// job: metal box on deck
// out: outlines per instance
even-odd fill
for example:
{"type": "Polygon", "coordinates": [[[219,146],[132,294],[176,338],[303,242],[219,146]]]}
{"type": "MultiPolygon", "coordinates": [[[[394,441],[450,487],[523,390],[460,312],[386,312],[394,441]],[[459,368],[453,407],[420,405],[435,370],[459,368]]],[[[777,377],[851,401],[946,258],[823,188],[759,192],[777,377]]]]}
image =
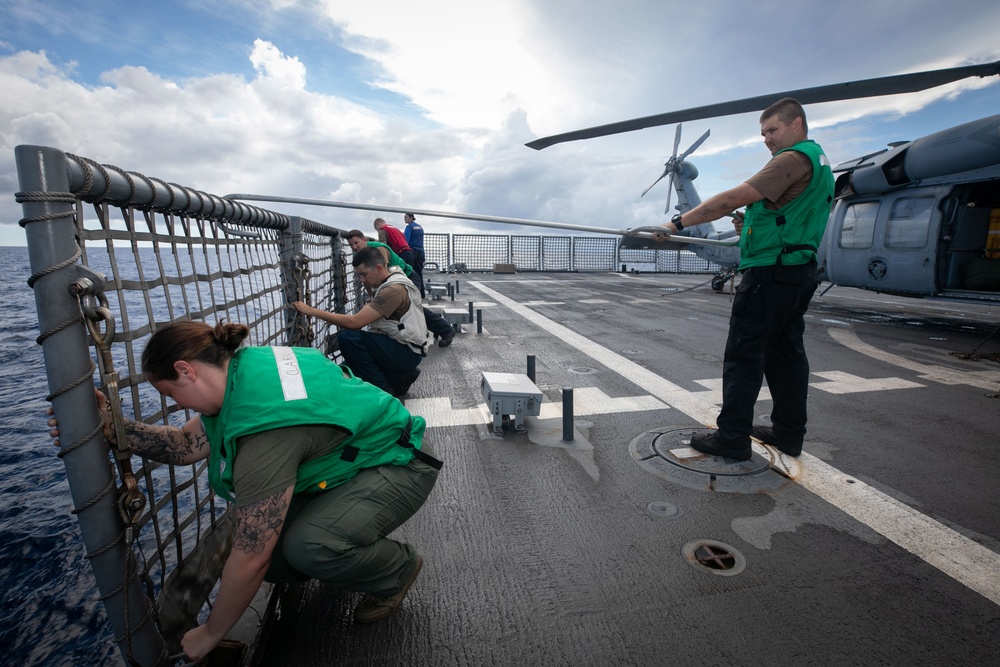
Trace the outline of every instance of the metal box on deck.
{"type": "Polygon", "coordinates": [[[469,312],[467,309],[457,308],[444,308],[442,311],[442,315],[446,321],[454,327],[458,331],[462,331],[461,325],[471,323],[471,317],[469,312]]]}
{"type": "Polygon", "coordinates": [[[543,393],[525,374],[484,372],[481,385],[484,398],[493,417],[493,429],[495,434],[502,434],[503,416],[514,416],[515,431],[524,432],[524,416],[539,416],[543,393]]]}

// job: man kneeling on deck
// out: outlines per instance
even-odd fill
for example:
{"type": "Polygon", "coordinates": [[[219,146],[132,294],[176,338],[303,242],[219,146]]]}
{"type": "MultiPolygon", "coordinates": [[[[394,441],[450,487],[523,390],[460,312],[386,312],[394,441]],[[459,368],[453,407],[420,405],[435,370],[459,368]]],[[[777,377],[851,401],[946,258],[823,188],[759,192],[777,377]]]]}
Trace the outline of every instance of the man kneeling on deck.
{"type": "Polygon", "coordinates": [[[298,300],[292,304],[301,313],[332,323],[340,329],[337,334],[339,346],[345,363],[355,375],[397,397],[403,396],[421,373],[418,367],[430,344],[430,336],[425,323],[419,292],[414,284],[397,267],[387,267],[383,254],[373,248],[366,248],[356,254],[352,263],[362,283],[373,295],[372,301],[352,316],[315,309],[298,300]],[[361,331],[367,325],[370,331],[361,331]]]}
{"type": "MultiPolygon", "coordinates": [[[[343,236],[355,254],[367,247],[376,248],[383,254],[389,267],[397,267],[403,271],[407,277],[419,287],[423,280],[421,276],[386,244],[370,240],[361,230],[352,229],[343,236]],[[415,275],[418,280],[413,280],[415,275]]],[[[455,337],[455,330],[441,315],[430,309],[422,307],[427,327],[439,341],[438,347],[448,347],[455,337]]]]}

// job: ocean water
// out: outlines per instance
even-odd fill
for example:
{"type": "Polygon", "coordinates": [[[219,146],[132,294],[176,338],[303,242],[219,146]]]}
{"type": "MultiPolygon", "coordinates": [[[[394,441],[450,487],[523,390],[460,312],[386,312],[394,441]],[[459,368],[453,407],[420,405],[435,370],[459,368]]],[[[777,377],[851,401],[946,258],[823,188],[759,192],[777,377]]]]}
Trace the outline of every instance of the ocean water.
{"type": "Polygon", "coordinates": [[[84,550],[76,517],[71,514],[72,506],[64,466],[48,434],[46,385],[41,347],[35,342],[39,332],[33,291],[26,285],[30,271],[27,247],[0,247],[0,310],[5,316],[0,327],[0,584],[4,593],[0,626],[0,665],[86,666],[122,664],[84,550]]]}

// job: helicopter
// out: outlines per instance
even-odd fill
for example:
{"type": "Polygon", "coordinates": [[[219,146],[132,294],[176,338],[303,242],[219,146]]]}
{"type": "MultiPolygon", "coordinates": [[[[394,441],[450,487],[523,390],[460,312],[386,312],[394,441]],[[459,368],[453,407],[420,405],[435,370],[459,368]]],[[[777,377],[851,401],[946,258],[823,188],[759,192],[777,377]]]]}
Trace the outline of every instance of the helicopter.
{"type": "MultiPolygon", "coordinates": [[[[943,298],[1000,303],[1000,114],[955,126],[911,141],[900,142],[835,166],[835,197],[825,234],[817,253],[819,279],[832,284],[896,295],[943,298]]],[[[673,151],[660,177],[641,194],[645,194],[664,177],[669,178],[666,213],[670,214],[671,192],[677,195],[676,211],[683,213],[702,202],[693,183],[699,172],[687,159],[709,136],[708,131],[678,156],[682,122],[759,111],[781,98],[792,97],[806,104],[915,92],[970,77],[1000,76],[999,62],[906,74],[783,92],[628,120],[537,139],[525,145],[538,151],[555,144],[677,123],[673,151]]],[[[624,248],[686,249],[724,268],[711,282],[718,291],[739,266],[738,233],[707,223],[686,228],[659,243],[651,235],[661,227],[642,227],[626,230],[619,245],[624,248]]]]}

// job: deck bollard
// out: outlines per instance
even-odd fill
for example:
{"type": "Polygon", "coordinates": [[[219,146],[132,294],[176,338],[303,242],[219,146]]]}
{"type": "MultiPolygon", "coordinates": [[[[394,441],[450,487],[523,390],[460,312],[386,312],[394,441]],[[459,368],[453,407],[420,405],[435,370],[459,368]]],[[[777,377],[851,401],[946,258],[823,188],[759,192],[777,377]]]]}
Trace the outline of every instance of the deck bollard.
{"type": "Polygon", "coordinates": [[[533,384],[535,381],[535,355],[527,355],[527,365],[526,374],[533,384]]]}
{"type": "Polygon", "coordinates": [[[574,431],[573,402],[573,387],[563,387],[562,392],[563,418],[563,442],[573,442],[574,438],[573,431],[574,431]]]}
{"type": "Polygon", "coordinates": [[[476,309],[477,332],[478,334],[482,334],[482,309],[476,309]]]}

